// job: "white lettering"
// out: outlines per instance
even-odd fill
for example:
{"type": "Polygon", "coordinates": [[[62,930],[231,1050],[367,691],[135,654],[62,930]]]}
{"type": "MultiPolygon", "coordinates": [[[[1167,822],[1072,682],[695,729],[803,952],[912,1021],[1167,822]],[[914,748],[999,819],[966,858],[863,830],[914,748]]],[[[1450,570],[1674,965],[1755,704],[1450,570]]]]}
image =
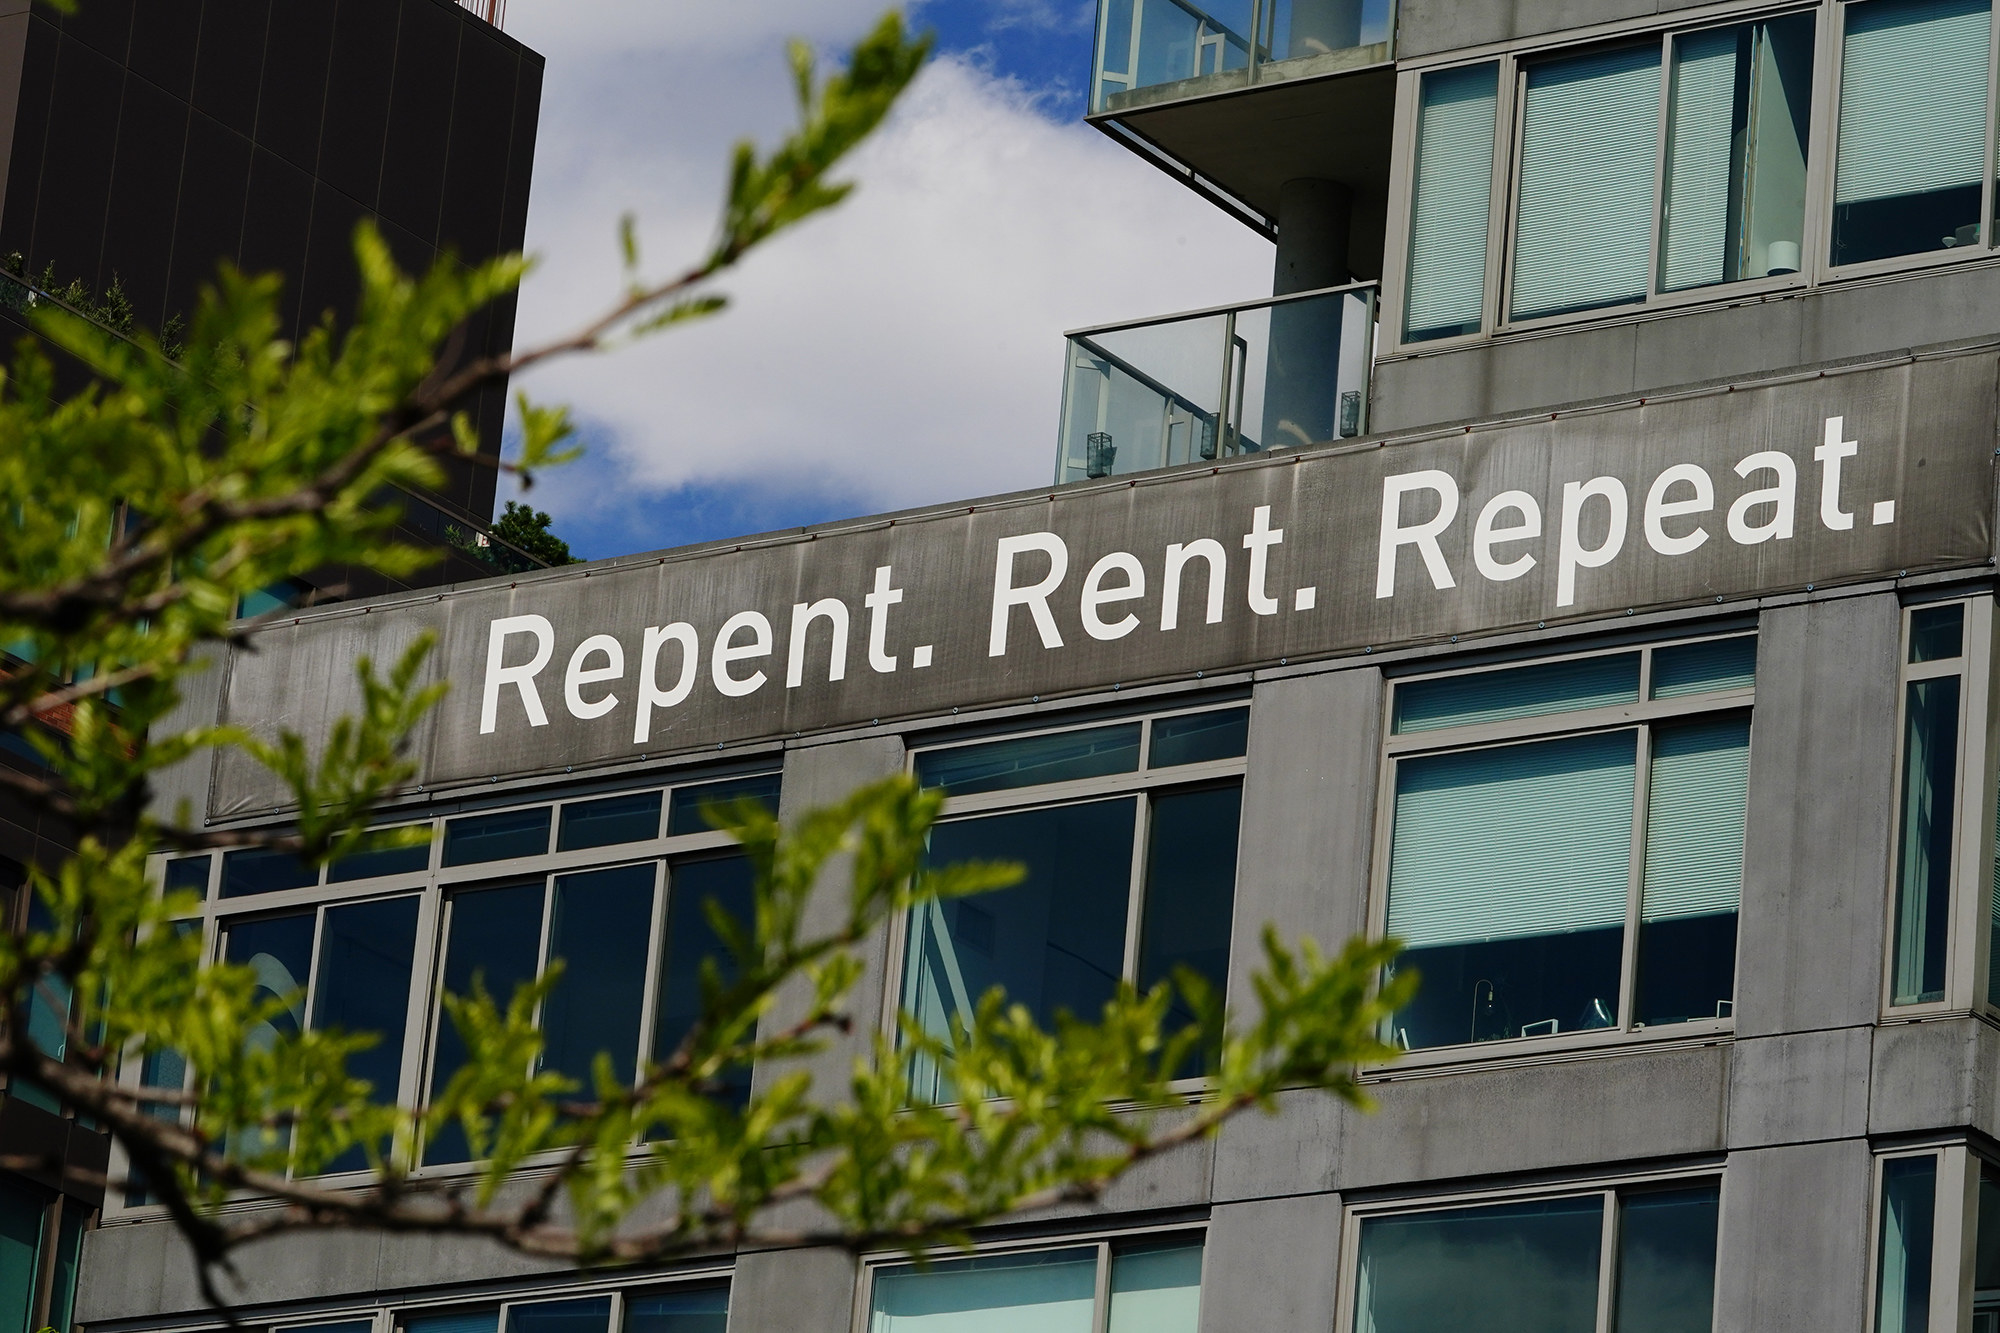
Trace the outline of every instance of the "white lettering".
{"type": "Polygon", "coordinates": [[[1571,606],[1575,600],[1575,576],[1578,568],[1596,568],[1608,563],[1622,548],[1628,520],[1628,499],[1623,484],[1613,477],[1598,477],[1582,483],[1571,482],[1564,485],[1559,537],[1557,592],[1557,607],[1571,606]],[[1580,536],[1581,516],[1584,503],[1592,497],[1603,498],[1609,510],[1608,531],[1602,544],[1594,548],[1584,548],[1580,536]]]}
{"type": "Polygon", "coordinates": [[[646,743],[650,737],[651,712],[656,708],[672,708],[684,702],[692,692],[698,666],[699,646],[697,634],[691,625],[685,622],[675,622],[664,627],[649,627],[644,631],[638,686],[637,718],[635,723],[634,743],[646,743]],[[658,688],[656,674],[661,649],[669,642],[678,644],[681,650],[681,673],[674,686],[664,692],[658,688]]]}
{"type": "Polygon", "coordinates": [[[753,693],[767,681],[766,674],[760,670],[745,678],[735,678],[729,671],[730,664],[748,659],[767,656],[772,653],[773,631],[769,620],[762,613],[748,611],[735,614],[725,621],[716,637],[711,663],[711,676],[716,689],[725,696],[742,697],[753,693]],[[748,644],[737,646],[732,641],[739,632],[746,629],[751,630],[752,638],[748,644]]]}
{"type": "Polygon", "coordinates": [[[1735,465],[1736,476],[1747,478],[1753,471],[1766,470],[1776,473],[1777,481],[1774,486],[1745,493],[1732,504],[1727,517],[1727,529],[1732,539],[1743,545],[1757,544],[1770,539],[1788,539],[1793,535],[1796,493],[1796,465],[1789,455],[1776,451],[1763,451],[1748,456],[1735,465]],[[1774,511],[1768,522],[1752,526],[1747,520],[1750,509],[1766,503],[1774,505],[1774,511]]]}
{"type": "Polygon", "coordinates": [[[1542,533],[1542,520],[1539,504],[1527,491],[1511,490],[1497,495],[1483,507],[1476,521],[1473,536],[1473,559],[1478,572],[1489,580],[1506,581],[1523,576],[1537,564],[1536,557],[1526,552],[1504,563],[1495,559],[1491,551],[1495,545],[1534,538],[1542,533]],[[1523,516],[1520,523],[1502,527],[1495,521],[1509,509],[1523,516]]]}
{"type": "Polygon", "coordinates": [[[1406,544],[1417,546],[1434,587],[1440,590],[1456,587],[1437,540],[1454,519],[1461,501],[1457,482],[1442,470],[1426,470],[1385,477],[1378,561],[1377,598],[1387,598],[1394,594],[1397,548],[1406,544]],[[1401,499],[1406,493],[1425,489],[1436,492],[1440,501],[1438,513],[1430,519],[1410,527],[1401,526],[1401,499]]]}
{"type": "Polygon", "coordinates": [[[1657,477],[1648,491],[1643,519],[1643,526],[1648,544],[1658,553],[1675,556],[1690,553],[1705,543],[1709,535],[1704,527],[1697,525],[1684,536],[1672,536],[1664,528],[1664,519],[1709,512],[1714,508],[1714,489],[1709,473],[1695,464],[1679,464],[1667,468],[1657,477]],[[1666,497],[1672,487],[1684,484],[1695,493],[1690,499],[1670,500],[1666,497]]]}
{"type": "Polygon", "coordinates": [[[1853,527],[1854,515],[1840,508],[1841,473],[1843,460],[1858,454],[1858,441],[1843,441],[1844,417],[1831,417],[1824,422],[1824,443],[1814,449],[1814,459],[1822,465],[1820,515],[1823,525],[1830,530],[1847,530],[1853,527]]]}
{"type": "Polygon", "coordinates": [[[1081,596],[1081,617],[1087,633],[1097,640],[1113,640],[1123,637],[1139,626],[1139,616],[1129,613],[1114,621],[1107,622],[1100,617],[1099,608],[1105,604],[1132,600],[1145,596],[1145,576],[1143,567],[1137,557],[1127,552],[1114,552],[1105,556],[1094,565],[1086,579],[1081,596]],[[1104,578],[1114,572],[1124,574],[1124,583],[1107,588],[1102,586],[1104,578]]]}
{"type": "Polygon", "coordinates": [[[804,664],[809,629],[814,620],[826,619],[832,627],[828,675],[829,683],[844,679],[849,623],[848,611],[842,600],[827,598],[810,604],[794,604],[792,611],[786,687],[795,688],[803,684],[804,664]]]}
{"type": "Polygon", "coordinates": [[[592,719],[601,716],[615,708],[619,702],[616,694],[610,693],[595,701],[585,701],[582,696],[582,686],[620,679],[624,671],[624,656],[621,642],[611,635],[599,634],[586,638],[575,650],[570,660],[565,679],[565,700],[570,713],[580,719],[592,719]],[[604,667],[591,669],[583,666],[587,657],[602,653],[609,664],[604,667]]]}
{"type": "Polygon", "coordinates": [[[989,656],[999,656],[1005,653],[1010,609],[1018,605],[1027,605],[1044,648],[1061,648],[1063,643],[1048,605],[1049,595],[1060,585],[1067,572],[1068,552],[1061,538],[1050,531],[998,539],[997,559],[989,643],[989,656]],[[1032,550],[1044,552],[1050,560],[1050,571],[1039,583],[1016,588],[1012,583],[1014,560],[1019,553],[1032,550]]]}
{"type": "Polygon", "coordinates": [[[1265,588],[1269,548],[1283,542],[1284,530],[1269,528],[1270,506],[1259,506],[1254,509],[1252,530],[1242,538],[1242,546],[1249,551],[1248,602],[1252,611],[1259,615],[1274,615],[1278,609],[1277,599],[1267,595],[1265,588]]]}
{"type": "Polygon", "coordinates": [[[874,590],[864,596],[863,601],[870,618],[868,649],[868,659],[871,669],[879,673],[891,673],[897,669],[898,661],[897,656],[886,652],[887,609],[903,601],[903,590],[890,587],[892,567],[884,566],[876,568],[874,590]]]}
{"type": "Polygon", "coordinates": [[[553,652],[554,632],[551,623],[539,614],[494,619],[489,628],[489,644],[481,710],[481,734],[490,734],[496,729],[499,694],[503,685],[514,684],[518,689],[531,726],[546,726],[547,717],[533,680],[547,664],[553,652]],[[505,640],[509,635],[529,633],[536,637],[537,644],[532,660],[525,664],[509,667],[502,666],[505,640]]]}
{"type": "Polygon", "coordinates": [[[1177,628],[1182,576],[1184,567],[1197,557],[1206,562],[1206,623],[1218,623],[1222,618],[1225,592],[1226,552],[1220,542],[1209,538],[1202,538],[1186,544],[1174,543],[1166,547],[1160,628],[1165,632],[1177,628]]]}

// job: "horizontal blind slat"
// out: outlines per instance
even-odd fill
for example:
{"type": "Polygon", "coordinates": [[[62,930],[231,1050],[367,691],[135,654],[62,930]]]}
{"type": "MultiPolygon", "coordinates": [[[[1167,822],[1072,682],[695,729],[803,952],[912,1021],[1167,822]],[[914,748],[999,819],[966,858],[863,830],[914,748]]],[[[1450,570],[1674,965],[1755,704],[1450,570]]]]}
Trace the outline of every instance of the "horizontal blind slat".
{"type": "Polygon", "coordinates": [[[1676,41],[1671,108],[1662,286],[1669,291],[1722,282],[1727,275],[1734,102],[1737,78],[1738,29],[1725,29],[1689,35],[1676,41]]]}
{"type": "Polygon", "coordinates": [[[1413,334],[1479,324],[1482,315],[1489,219],[1497,93],[1497,65],[1486,64],[1426,75],[1423,83],[1406,327],[1413,334]]]}
{"type": "Polygon", "coordinates": [[[1905,196],[1978,183],[1983,172],[1991,16],[1991,0],[1874,0],[1849,7],[1843,54],[1835,196],[1837,205],[1905,196]]]}
{"type": "Polygon", "coordinates": [[[1661,728],[1654,732],[1642,914],[1648,922],[1735,912],[1740,900],[1747,803],[1749,720],[1743,716],[1661,728]]]}

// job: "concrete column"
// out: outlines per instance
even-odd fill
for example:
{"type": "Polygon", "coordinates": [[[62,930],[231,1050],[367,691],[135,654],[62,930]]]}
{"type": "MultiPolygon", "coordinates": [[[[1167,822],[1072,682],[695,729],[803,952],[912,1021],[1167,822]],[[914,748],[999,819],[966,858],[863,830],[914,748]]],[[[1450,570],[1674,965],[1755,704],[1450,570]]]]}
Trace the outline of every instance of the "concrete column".
{"type": "Polygon", "coordinates": [[[739,1253],[732,1278],[727,1323],[728,1333],[851,1333],[858,1265],[854,1257],[836,1249],[739,1253]]]}
{"type": "MultiPolygon", "coordinates": [[[[1254,441],[1263,449],[1290,447],[1339,437],[1339,377],[1343,300],[1331,299],[1277,306],[1271,311],[1264,413],[1254,441]]],[[[1281,189],[1273,295],[1283,295],[1346,283],[1352,196],[1348,187],[1330,180],[1303,178],[1286,182],[1281,189]]]]}
{"type": "Polygon", "coordinates": [[[1869,1327],[1865,1293],[1872,1260],[1869,1247],[1872,1160],[1867,1140],[1853,1139],[1730,1153],[1725,1170],[1717,1260],[1715,1328],[1763,1333],[1809,1333],[1869,1327]]]}
{"type": "Polygon", "coordinates": [[[1342,1204],[1339,1195],[1319,1194],[1216,1206],[1212,1211],[1204,1266],[1200,1326],[1203,1333],[1321,1333],[1334,1328],[1342,1204]]]}

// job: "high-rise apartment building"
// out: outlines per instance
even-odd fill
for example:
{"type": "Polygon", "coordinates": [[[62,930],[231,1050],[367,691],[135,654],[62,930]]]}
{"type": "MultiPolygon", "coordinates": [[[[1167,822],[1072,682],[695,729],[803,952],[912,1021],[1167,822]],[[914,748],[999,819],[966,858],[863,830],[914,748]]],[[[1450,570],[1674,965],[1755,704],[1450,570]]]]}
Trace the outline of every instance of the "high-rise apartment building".
{"type": "MultiPolygon", "coordinates": [[[[1100,0],[1090,118],[1278,242],[1273,296],[1070,334],[1053,487],[312,614],[260,633],[187,716],[320,727],[353,705],[345,664],[385,638],[436,628],[448,697],[424,746],[422,785],[387,816],[434,826],[432,850],[347,871],[297,873],[244,855],[164,861],[162,876],[208,890],[200,924],[220,958],[267,960],[272,975],[383,1031],[370,1073],[414,1103],[452,1067],[437,997],[473,972],[531,978],[557,957],[591,978],[594,1023],[556,1033],[548,1060],[574,1070],[602,1049],[629,1070],[682,1013],[695,902],[742,899],[743,864],[684,813],[702,790],[750,784],[792,812],[904,770],[950,793],[932,854],[1020,859],[1025,883],[898,922],[876,942],[854,1040],[813,1065],[832,1081],[881,1026],[941,1022],[995,984],[1047,1016],[1187,964],[1246,1006],[1259,935],[1396,935],[1423,984],[1385,1034],[1401,1058],[1364,1071],[1372,1112],[1304,1091],[1123,1181],[1102,1201],[982,1230],[973,1257],[746,1250],[651,1272],[565,1272],[474,1243],[292,1236],[247,1263],[241,1316],[259,1328],[382,1333],[767,1333],[1378,1333],[1758,1330],[1987,1333],[2000,1325],[2000,705],[1994,681],[1995,454],[2000,434],[2000,231],[1996,231],[1996,29],[1990,0],[1596,0],[1564,5],[1503,0],[1100,0]]],[[[80,1316],[97,1333],[216,1328],[168,1224],[141,1201],[113,1202],[85,1244],[80,1316]]],[[[173,788],[216,826],[283,824],[282,793],[227,758],[173,788]]],[[[441,1144],[423,1171],[448,1180],[459,1151],[441,1144]]]]}
{"type": "MultiPolygon", "coordinates": [[[[350,240],[356,223],[372,218],[406,268],[424,269],[447,251],[469,262],[522,247],[543,60],[496,28],[501,0],[466,7],[440,0],[83,0],[70,14],[14,0],[0,5],[0,341],[10,347],[30,333],[25,308],[53,298],[173,336],[222,261],[285,278],[284,336],[351,313],[359,289],[350,240]]],[[[108,1161],[107,1137],[70,1117],[40,1088],[0,1086],[0,1157],[64,1162],[73,1170],[0,1170],[0,1333],[71,1329],[80,1238],[104,1200],[88,1178],[108,1161]]],[[[383,497],[403,507],[405,536],[440,549],[433,583],[536,565],[489,536],[505,391],[493,389],[474,406],[485,454],[480,463],[454,463],[441,494],[383,497]]],[[[0,932],[34,929],[42,906],[24,888],[27,865],[57,866],[74,842],[69,830],[10,796],[0,799],[0,932]]],[[[244,614],[396,588],[372,571],[322,568],[245,600],[244,614]]],[[[49,1050],[63,1049],[67,996],[43,990],[31,997],[31,1032],[49,1050]]],[[[511,303],[470,329],[469,347],[500,352],[512,343],[511,303]]],[[[39,762],[17,736],[0,736],[0,765],[39,762]]],[[[88,369],[56,357],[65,393],[87,381],[88,369]]]]}

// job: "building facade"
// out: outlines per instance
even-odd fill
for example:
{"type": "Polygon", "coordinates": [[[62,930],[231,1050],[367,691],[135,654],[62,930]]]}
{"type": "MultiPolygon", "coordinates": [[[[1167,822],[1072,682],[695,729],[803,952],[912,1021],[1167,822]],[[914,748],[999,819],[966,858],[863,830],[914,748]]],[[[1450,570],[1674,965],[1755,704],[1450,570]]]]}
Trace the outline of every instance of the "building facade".
{"type": "MultiPolygon", "coordinates": [[[[350,240],[359,220],[374,220],[405,267],[425,268],[447,251],[469,262],[522,248],[543,60],[493,26],[499,0],[467,8],[442,0],[349,0],[323,4],[230,0],[87,0],[69,15],[24,1],[0,4],[0,342],[31,337],[30,304],[68,300],[99,319],[128,319],[171,342],[222,261],[285,278],[282,336],[296,339],[330,313],[345,319],[359,292],[350,240]]],[[[0,1153],[63,1160],[76,1173],[0,1171],[0,1333],[70,1328],[81,1234],[102,1206],[102,1191],[81,1182],[106,1165],[109,1140],[67,1116],[38,1088],[0,1086],[0,1153]]],[[[489,536],[505,389],[492,389],[474,407],[487,458],[453,465],[441,493],[384,497],[403,506],[402,537],[440,550],[435,583],[539,565],[489,536]]],[[[0,799],[0,931],[35,929],[40,906],[23,888],[29,865],[57,866],[75,843],[68,828],[10,796],[0,799]]],[[[312,569],[245,599],[243,614],[403,587],[369,570],[312,569]]],[[[51,1050],[63,1046],[65,995],[33,996],[35,1035],[51,1050]]],[[[504,351],[512,342],[511,302],[469,332],[473,350],[504,351]]],[[[0,734],[0,765],[40,764],[18,737],[0,734]]],[[[71,393],[89,379],[88,369],[55,353],[60,390],[71,393]]],[[[12,665],[11,645],[0,644],[0,671],[12,665]]]]}
{"type": "MultiPolygon", "coordinates": [[[[969,1259],[746,1250],[655,1272],[576,1274],[469,1243],[341,1235],[270,1242],[245,1267],[241,1317],[270,1330],[856,1333],[1549,1330],[1992,1330],[2000,1320],[2000,702],[1994,698],[1994,465],[2000,425],[1994,125],[1999,44],[1989,0],[1541,4],[1244,0],[1237,14],[1170,0],[1103,0],[1090,118],[1279,243],[1273,298],[1073,333],[1066,344],[1055,485],[997,497],[313,612],[264,628],[186,703],[187,717],[320,733],[354,704],[348,664],[435,631],[438,675],[457,684],[422,737],[422,782],[387,817],[434,827],[431,849],[316,872],[243,855],[162,861],[165,879],[207,889],[200,925],[219,957],[262,960],[313,999],[296,1018],[382,1031],[370,1075],[414,1104],[455,1066],[435,997],[472,974],[531,978],[554,957],[589,963],[588,1021],[549,1025],[556,1068],[607,1050],[628,1070],[683,1022],[704,897],[741,902],[743,865],[686,814],[703,793],[749,787],[791,814],[906,770],[950,793],[932,854],[1024,860],[1024,884],[896,921],[872,945],[855,1041],[902,1020],[935,1024],[995,984],[1042,1012],[1093,1008],[1116,982],[1194,966],[1244,1007],[1260,934],[1400,937],[1423,986],[1387,1031],[1401,1058],[1363,1071],[1372,1111],[1305,1091],[1134,1173],[1101,1201],[985,1229],[969,1259]]],[[[78,1317],[96,1333],[216,1328],[168,1224],[134,1196],[85,1239],[78,1317]]],[[[227,756],[177,774],[169,790],[218,827],[283,824],[282,792],[227,756]]],[[[423,1171],[450,1178],[463,1145],[438,1143],[423,1171]]],[[[814,1065],[835,1080],[858,1046],[814,1065]]]]}

